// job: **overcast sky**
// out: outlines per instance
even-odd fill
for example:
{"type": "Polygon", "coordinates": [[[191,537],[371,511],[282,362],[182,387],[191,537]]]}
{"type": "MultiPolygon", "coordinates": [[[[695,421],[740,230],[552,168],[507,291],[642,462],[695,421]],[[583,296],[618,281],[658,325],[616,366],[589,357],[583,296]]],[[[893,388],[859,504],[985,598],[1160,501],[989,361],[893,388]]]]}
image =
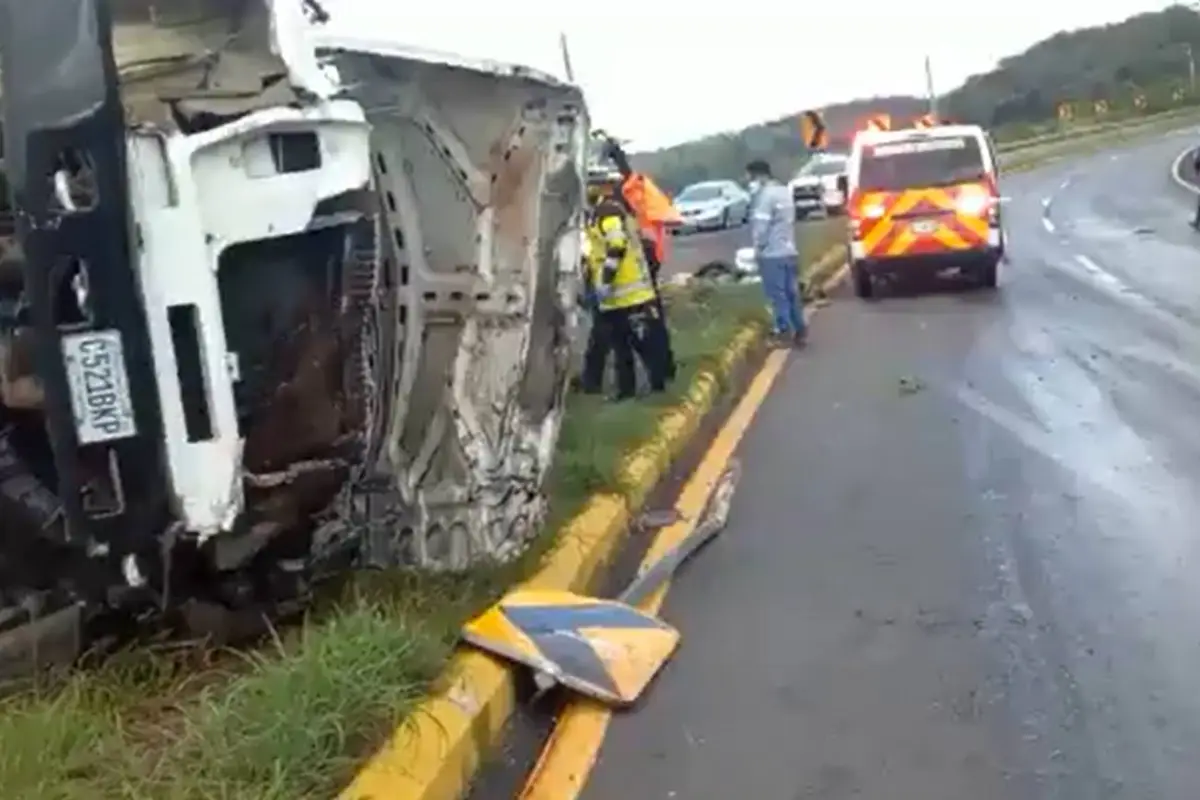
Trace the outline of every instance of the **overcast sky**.
{"type": "Polygon", "coordinates": [[[631,140],[633,149],[648,149],[737,128],[832,102],[880,94],[924,92],[923,56],[931,56],[936,90],[946,92],[971,74],[989,70],[998,60],[1058,31],[1114,21],[1171,4],[1160,0],[1095,0],[1079,3],[1024,0],[974,3],[957,0],[836,0],[832,2],[748,0],[721,3],[708,0],[612,0],[580,3],[569,0],[438,0],[434,3],[390,3],[383,0],[323,0],[339,26],[377,37],[387,34],[424,47],[525,64],[559,76],[564,74],[557,35],[566,32],[576,78],[585,91],[594,124],[631,140]],[[658,83],[641,80],[647,74],[659,76],[658,83]]]}

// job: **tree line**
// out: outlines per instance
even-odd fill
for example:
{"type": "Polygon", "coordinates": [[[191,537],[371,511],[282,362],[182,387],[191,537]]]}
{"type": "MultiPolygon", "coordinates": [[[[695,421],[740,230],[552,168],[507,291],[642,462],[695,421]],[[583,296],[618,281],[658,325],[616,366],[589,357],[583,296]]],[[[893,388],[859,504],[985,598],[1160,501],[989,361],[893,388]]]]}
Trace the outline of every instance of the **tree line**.
{"type": "MultiPolygon", "coordinates": [[[[1001,60],[993,70],[967,79],[963,84],[939,98],[939,110],[952,119],[985,125],[1001,138],[1023,138],[1057,126],[1059,105],[1070,102],[1075,117],[1087,115],[1094,100],[1105,100],[1115,113],[1130,110],[1139,96],[1145,113],[1197,100],[1193,59],[1200,59],[1200,14],[1180,4],[1159,11],[1138,14],[1121,22],[1055,34],[1014,55],[1001,60]]],[[[655,176],[668,190],[675,191],[692,182],[721,178],[739,178],[746,162],[755,158],[766,158],[780,174],[791,175],[809,155],[799,138],[799,109],[796,115],[634,156],[635,165],[655,176]]],[[[927,100],[906,95],[861,99],[833,105],[822,110],[834,137],[847,135],[869,113],[883,112],[898,120],[909,120],[927,111],[927,100]]]]}

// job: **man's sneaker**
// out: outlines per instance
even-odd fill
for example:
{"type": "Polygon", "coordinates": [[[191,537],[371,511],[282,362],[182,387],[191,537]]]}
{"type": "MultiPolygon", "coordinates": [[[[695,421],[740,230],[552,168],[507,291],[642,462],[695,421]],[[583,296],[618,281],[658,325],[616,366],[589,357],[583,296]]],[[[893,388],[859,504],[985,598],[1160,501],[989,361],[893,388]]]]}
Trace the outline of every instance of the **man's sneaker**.
{"type": "Polygon", "coordinates": [[[804,349],[807,345],[808,336],[807,331],[794,333],[792,339],[792,346],[798,349],[804,349]]]}

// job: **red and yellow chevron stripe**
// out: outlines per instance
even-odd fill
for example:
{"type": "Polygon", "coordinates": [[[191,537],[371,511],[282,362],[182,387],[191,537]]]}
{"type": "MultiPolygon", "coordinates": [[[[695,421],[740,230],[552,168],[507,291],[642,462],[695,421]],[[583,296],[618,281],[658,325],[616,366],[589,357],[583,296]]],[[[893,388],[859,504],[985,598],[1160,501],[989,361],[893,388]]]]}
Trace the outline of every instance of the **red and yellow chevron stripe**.
{"type": "Polygon", "coordinates": [[[852,199],[851,212],[857,224],[857,238],[862,242],[866,257],[881,258],[975,250],[987,247],[989,228],[988,205],[993,195],[984,184],[966,184],[962,186],[915,189],[893,192],[866,192],[852,199]],[[963,198],[979,201],[963,204],[963,198]]]}

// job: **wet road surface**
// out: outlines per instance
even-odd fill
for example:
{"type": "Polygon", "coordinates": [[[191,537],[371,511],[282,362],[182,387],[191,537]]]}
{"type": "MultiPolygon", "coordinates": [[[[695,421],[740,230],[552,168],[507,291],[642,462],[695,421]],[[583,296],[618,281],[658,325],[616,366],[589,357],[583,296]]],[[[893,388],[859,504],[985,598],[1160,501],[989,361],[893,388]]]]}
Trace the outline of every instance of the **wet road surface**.
{"type": "Polygon", "coordinates": [[[810,350],[793,358],[741,446],[743,473],[729,529],[683,572],[669,596],[665,616],[683,631],[683,647],[634,712],[617,716],[584,798],[588,800],[787,800],[1194,799],[1200,796],[1200,235],[1185,227],[1195,200],[1170,181],[1167,168],[1195,132],[1010,177],[1004,185],[1011,259],[998,292],[928,293],[865,303],[846,298],[822,312],[810,350]]]}
{"type": "Polygon", "coordinates": [[[722,262],[729,265],[733,264],[737,249],[748,246],[750,234],[748,226],[737,226],[722,230],[695,232],[671,237],[668,247],[668,257],[663,269],[665,279],[680,273],[692,273],[706,265],[716,262],[722,262]]]}

